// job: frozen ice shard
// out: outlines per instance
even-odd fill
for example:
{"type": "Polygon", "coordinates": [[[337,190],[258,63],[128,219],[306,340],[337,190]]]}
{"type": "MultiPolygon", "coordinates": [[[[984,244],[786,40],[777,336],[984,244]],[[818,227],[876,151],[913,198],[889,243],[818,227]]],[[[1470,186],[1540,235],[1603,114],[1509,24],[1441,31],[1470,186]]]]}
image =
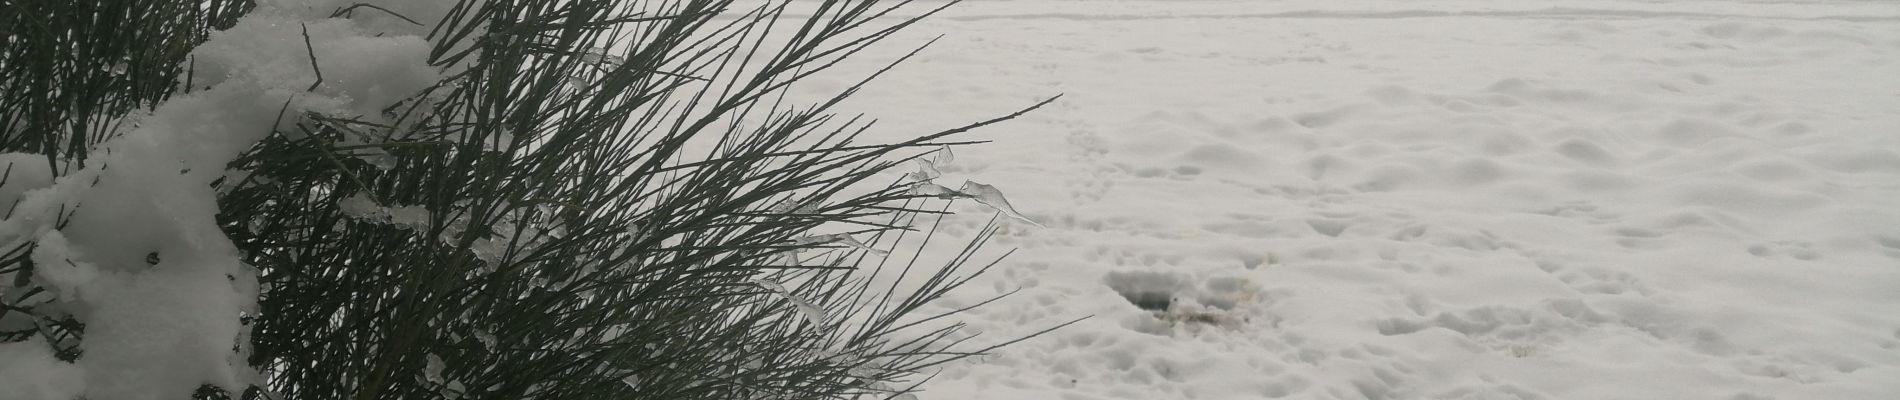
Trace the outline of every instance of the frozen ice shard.
{"type": "Polygon", "coordinates": [[[1039,227],[1045,227],[1017,211],[1009,203],[1001,192],[993,186],[970,181],[966,181],[965,185],[958,191],[970,197],[976,201],[991,207],[1008,216],[1039,227]]]}

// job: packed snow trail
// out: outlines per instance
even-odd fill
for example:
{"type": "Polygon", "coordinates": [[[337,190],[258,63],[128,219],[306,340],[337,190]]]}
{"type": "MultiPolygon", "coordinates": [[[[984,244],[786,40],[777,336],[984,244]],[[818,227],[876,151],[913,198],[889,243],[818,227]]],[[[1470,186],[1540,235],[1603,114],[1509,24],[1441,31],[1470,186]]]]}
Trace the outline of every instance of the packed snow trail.
{"type": "MultiPolygon", "coordinates": [[[[1900,168],[1900,8],[1884,2],[1687,1],[1683,2],[1315,1],[970,1],[918,26],[894,42],[945,38],[844,105],[882,119],[878,130],[899,137],[980,120],[1061,92],[1062,102],[974,137],[998,142],[959,150],[957,163],[940,167],[943,183],[975,178],[1008,192],[1014,207],[1046,228],[1009,220],[997,244],[1021,249],[984,279],[934,307],[947,310],[1020,288],[1018,294],[963,316],[990,339],[1005,339],[1085,315],[1089,321],[947,368],[920,394],[923,399],[1716,399],[1900,399],[1900,168]]],[[[820,96],[851,82],[849,73],[816,79],[803,89],[820,96]]],[[[945,233],[972,235],[985,218],[952,217],[945,233]]],[[[863,59],[862,72],[909,49],[895,44],[863,59]]],[[[991,213],[972,201],[963,211],[991,213]]]]}

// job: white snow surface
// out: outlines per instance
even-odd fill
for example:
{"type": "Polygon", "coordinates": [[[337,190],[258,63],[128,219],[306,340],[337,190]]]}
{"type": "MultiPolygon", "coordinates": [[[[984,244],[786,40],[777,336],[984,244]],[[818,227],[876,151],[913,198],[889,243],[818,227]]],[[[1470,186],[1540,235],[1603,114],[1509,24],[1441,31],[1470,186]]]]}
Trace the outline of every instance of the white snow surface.
{"type": "MultiPolygon", "coordinates": [[[[1900,4],[1881,1],[997,1],[967,1],[890,42],[916,44],[945,33],[934,46],[842,105],[882,119],[877,130],[895,139],[995,117],[1059,92],[1067,96],[1046,109],[973,135],[997,143],[961,148],[941,180],[978,179],[1008,192],[1015,207],[1046,229],[1008,219],[995,245],[1020,249],[993,272],[933,307],[940,312],[1019,288],[1014,296],[962,316],[989,341],[1000,341],[1079,317],[1094,316],[1073,326],[942,369],[921,399],[1900,399],[1900,63],[1900,4]]],[[[867,54],[846,73],[821,76],[802,89],[815,98],[909,49],[893,44],[867,54]]],[[[987,218],[947,218],[943,233],[968,238],[987,218]]],[[[957,209],[987,215],[994,211],[966,201],[957,209]]]]}
{"type": "MultiPolygon", "coordinates": [[[[960,149],[955,163],[938,163],[943,183],[974,178],[1005,192],[1023,220],[1007,219],[995,245],[1021,249],[993,272],[922,313],[955,309],[1010,290],[1017,294],[962,317],[994,342],[1088,315],[1080,324],[944,368],[922,399],[1891,399],[1900,397],[1900,78],[1900,6],[1884,1],[1496,1],[1125,1],[973,0],[905,32],[893,44],[950,35],[842,106],[884,118],[876,131],[897,138],[984,120],[1060,92],[1068,96],[1045,110],[973,135],[999,143],[960,149]]],[[[49,273],[38,277],[88,327],[79,363],[58,362],[40,339],[0,345],[0,399],[173,399],[207,382],[231,389],[259,379],[230,347],[243,337],[238,315],[254,311],[255,277],[213,223],[212,182],[231,158],[266,132],[281,108],[378,118],[377,110],[437,79],[418,28],[371,12],[349,20],[325,18],[351,1],[273,1],[195,51],[202,89],[162,105],[95,154],[93,167],[53,177],[34,155],[0,154],[16,175],[0,196],[15,212],[0,223],[0,242],[38,241],[31,257],[49,273]],[[305,28],[325,78],[316,90],[304,44],[305,28]]],[[[814,79],[801,94],[828,95],[908,48],[885,45],[843,71],[814,79]]],[[[442,1],[379,1],[418,20],[434,20],[442,1]]],[[[985,218],[949,218],[941,234],[969,237],[985,218]]],[[[968,200],[958,209],[988,215],[996,210],[968,200]]]]}

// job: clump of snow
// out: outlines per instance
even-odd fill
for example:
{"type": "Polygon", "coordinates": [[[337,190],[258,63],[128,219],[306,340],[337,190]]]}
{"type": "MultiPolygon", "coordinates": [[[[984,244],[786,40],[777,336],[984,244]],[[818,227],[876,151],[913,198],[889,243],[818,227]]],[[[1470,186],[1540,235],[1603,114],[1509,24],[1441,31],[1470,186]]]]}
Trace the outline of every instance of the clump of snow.
{"type": "Polygon", "coordinates": [[[427,382],[436,383],[443,383],[442,374],[446,367],[444,362],[436,355],[431,354],[426,356],[426,363],[423,372],[423,377],[427,382]]]}
{"type": "MultiPolygon", "coordinates": [[[[0,207],[10,211],[22,198],[23,194],[29,190],[48,187],[53,181],[52,169],[44,155],[24,153],[0,153],[0,171],[4,184],[0,184],[0,207]]],[[[0,215],[6,215],[1,210],[0,215]]]]}
{"type": "Polygon", "coordinates": [[[447,367],[445,362],[439,357],[433,354],[426,355],[425,366],[419,379],[437,388],[439,393],[450,399],[456,399],[466,392],[466,388],[457,380],[445,379],[443,375],[447,367]]]}
{"type": "Polygon", "coordinates": [[[0,382],[6,383],[5,390],[0,390],[0,400],[65,399],[78,398],[85,383],[85,376],[82,370],[73,364],[58,360],[51,351],[51,347],[42,338],[35,336],[19,342],[0,343],[0,382]]]}
{"type": "Polygon", "coordinates": [[[83,256],[68,241],[59,231],[50,231],[40,235],[30,257],[34,262],[33,276],[56,294],[61,301],[79,301],[78,293],[81,288],[87,285],[97,278],[100,272],[97,266],[85,261],[83,256]]]}
{"type": "Polygon", "coordinates": [[[491,333],[484,331],[479,331],[474,333],[474,336],[478,342],[482,344],[484,349],[493,352],[497,352],[502,349],[498,346],[498,339],[491,333]]]}
{"type": "Polygon", "coordinates": [[[365,194],[360,193],[354,196],[339,201],[338,205],[341,211],[352,217],[371,222],[390,224],[410,229],[427,229],[432,214],[427,208],[419,206],[385,206],[378,203],[365,194]]]}
{"type": "MultiPolygon", "coordinates": [[[[391,24],[384,18],[365,15],[368,26],[350,18],[327,18],[334,7],[319,9],[267,2],[226,31],[217,32],[193,52],[200,90],[173,98],[138,118],[137,127],[96,147],[87,168],[51,180],[43,159],[14,153],[0,157],[19,174],[0,189],[0,200],[18,204],[0,226],[0,242],[16,245],[35,240],[36,279],[59,293],[59,302],[86,326],[79,360],[67,367],[47,363],[38,342],[8,343],[0,355],[0,368],[33,368],[58,379],[0,380],[9,396],[17,386],[30,388],[19,399],[67,399],[75,392],[86,398],[120,400],[181,398],[208,383],[232,392],[262,382],[232,347],[242,336],[239,316],[256,310],[256,271],[240,263],[236,249],[217,227],[214,180],[224,175],[224,166],[270,131],[288,127],[308,112],[376,120],[380,110],[437,81],[442,73],[424,61],[430,46],[420,35],[427,30],[391,24]],[[321,84],[306,92],[321,69],[321,84]],[[314,69],[308,51],[318,55],[314,69]]],[[[391,3],[393,9],[444,9],[443,1],[391,3]]],[[[414,222],[413,213],[399,210],[386,213],[392,223],[414,222]]],[[[410,16],[432,20],[440,14],[410,16]]]]}

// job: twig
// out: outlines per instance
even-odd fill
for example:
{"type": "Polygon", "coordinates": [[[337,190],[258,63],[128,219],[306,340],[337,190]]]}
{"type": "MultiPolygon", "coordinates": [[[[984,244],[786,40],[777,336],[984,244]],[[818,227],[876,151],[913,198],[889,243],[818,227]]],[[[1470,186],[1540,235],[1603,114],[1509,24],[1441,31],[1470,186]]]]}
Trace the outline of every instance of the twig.
{"type": "Polygon", "coordinates": [[[320,86],[324,79],[319,66],[308,34],[307,25],[300,23],[302,31],[302,35],[306,45],[306,49],[314,72],[316,76],[316,81],[305,91],[313,91],[320,86]]]}
{"type": "Polygon", "coordinates": [[[419,26],[423,26],[424,24],[395,12],[376,5],[365,3],[357,3],[348,7],[338,9],[329,17],[333,18],[341,16],[346,17],[352,16],[355,9],[361,7],[366,7],[385,12],[389,14],[412,24],[419,26]]]}

